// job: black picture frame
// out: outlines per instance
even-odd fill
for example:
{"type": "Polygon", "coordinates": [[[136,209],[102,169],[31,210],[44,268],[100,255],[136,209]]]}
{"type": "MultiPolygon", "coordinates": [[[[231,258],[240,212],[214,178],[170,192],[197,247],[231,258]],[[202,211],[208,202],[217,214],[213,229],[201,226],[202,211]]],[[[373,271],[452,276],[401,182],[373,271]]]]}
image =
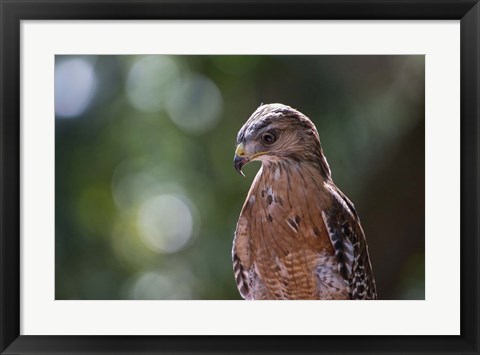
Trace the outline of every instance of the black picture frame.
{"type": "MultiPolygon", "coordinates": [[[[1,251],[0,278],[1,298],[0,307],[0,349],[2,354],[77,353],[159,354],[216,353],[247,354],[263,353],[413,353],[478,354],[480,350],[479,323],[479,224],[478,220],[479,182],[479,126],[480,6],[477,0],[366,0],[259,1],[239,0],[230,1],[210,0],[188,0],[98,1],[78,0],[74,1],[42,0],[0,0],[1,37],[0,44],[1,75],[0,126],[1,181],[0,246],[1,251]],[[241,19],[295,19],[299,20],[316,19],[394,20],[399,19],[448,20],[452,18],[461,22],[461,335],[455,336],[210,336],[20,336],[20,178],[21,141],[20,136],[20,24],[22,20],[81,20],[214,19],[234,20],[241,19]]],[[[360,318],[351,322],[362,322],[360,318]]]]}

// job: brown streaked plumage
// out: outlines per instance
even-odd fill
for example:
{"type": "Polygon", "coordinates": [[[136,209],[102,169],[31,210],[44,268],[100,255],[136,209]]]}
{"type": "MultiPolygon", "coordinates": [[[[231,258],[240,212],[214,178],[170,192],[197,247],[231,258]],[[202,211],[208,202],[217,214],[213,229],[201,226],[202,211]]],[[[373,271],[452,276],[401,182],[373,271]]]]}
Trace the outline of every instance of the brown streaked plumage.
{"type": "Polygon", "coordinates": [[[253,160],[261,160],[262,166],[252,184],[238,221],[232,251],[234,274],[240,294],[246,299],[376,299],[376,289],[364,233],[353,205],[332,181],[330,169],[323,153],[317,131],[313,123],[304,115],[291,107],[280,104],[261,105],[252,115],[238,133],[234,166],[240,174],[242,166],[253,160]]]}

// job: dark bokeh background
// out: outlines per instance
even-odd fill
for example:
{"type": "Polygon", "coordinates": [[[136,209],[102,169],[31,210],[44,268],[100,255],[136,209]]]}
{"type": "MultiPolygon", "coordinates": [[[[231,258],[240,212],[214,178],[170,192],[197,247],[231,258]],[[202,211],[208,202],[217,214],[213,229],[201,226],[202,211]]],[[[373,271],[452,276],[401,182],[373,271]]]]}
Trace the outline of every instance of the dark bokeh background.
{"type": "Polygon", "coordinates": [[[299,109],[315,122],[336,183],[355,204],[365,229],[380,299],[424,299],[424,158],[424,56],[57,56],[55,63],[56,165],[56,299],[239,299],[232,272],[231,247],[234,229],[242,205],[259,164],[251,164],[245,168],[246,179],[239,177],[232,165],[236,134],[251,113],[262,103],[280,102],[299,109]]]}

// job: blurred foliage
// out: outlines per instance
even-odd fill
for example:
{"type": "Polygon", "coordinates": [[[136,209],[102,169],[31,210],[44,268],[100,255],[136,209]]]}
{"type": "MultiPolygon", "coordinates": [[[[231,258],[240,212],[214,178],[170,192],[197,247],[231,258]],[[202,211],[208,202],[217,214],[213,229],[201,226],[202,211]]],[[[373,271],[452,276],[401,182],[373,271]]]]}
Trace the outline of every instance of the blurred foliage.
{"type": "Polygon", "coordinates": [[[299,109],[315,122],[336,183],[355,204],[365,229],[380,299],[424,299],[425,161],[424,114],[424,56],[57,56],[55,63],[56,163],[56,299],[239,299],[231,267],[231,248],[234,229],[242,205],[259,165],[251,164],[245,168],[246,180],[233,170],[232,162],[237,131],[261,103],[280,102],[299,109]]]}

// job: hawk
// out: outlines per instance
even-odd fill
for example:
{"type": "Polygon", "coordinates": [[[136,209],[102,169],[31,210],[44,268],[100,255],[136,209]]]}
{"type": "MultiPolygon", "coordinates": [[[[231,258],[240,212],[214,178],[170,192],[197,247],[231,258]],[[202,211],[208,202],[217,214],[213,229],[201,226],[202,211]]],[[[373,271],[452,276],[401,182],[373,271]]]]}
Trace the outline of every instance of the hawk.
{"type": "Polygon", "coordinates": [[[234,163],[235,169],[243,176],[242,167],[253,160],[261,161],[262,165],[253,182],[243,207],[236,227],[232,252],[234,274],[238,289],[242,297],[249,300],[340,299],[376,299],[376,288],[365,237],[359,218],[352,203],[337,187],[332,180],[330,168],[324,155],[316,128],[310,119],[300,112],[283,104],[260,105],[238,132],[234,163]]]}

